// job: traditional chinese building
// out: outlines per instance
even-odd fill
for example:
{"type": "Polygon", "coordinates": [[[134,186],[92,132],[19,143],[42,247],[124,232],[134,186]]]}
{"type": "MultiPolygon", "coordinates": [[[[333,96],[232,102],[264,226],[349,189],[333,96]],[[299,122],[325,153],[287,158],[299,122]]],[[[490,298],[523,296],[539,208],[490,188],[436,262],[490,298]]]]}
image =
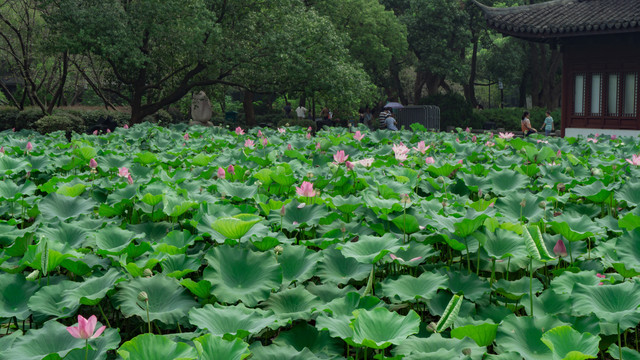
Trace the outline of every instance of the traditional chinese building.
{"type": "Polygon", "coordinates": [[[626,135],[640,135],[638,76],[640,69],[640,0],[553,0],[543,3],[506,8],[491,8],[476,2],[481,8],[490,27],[504,34],[535,42],[545,42],[560,47],[563,55],[562,82],[562,136],[586,135],[592,133],[626,135]]]}

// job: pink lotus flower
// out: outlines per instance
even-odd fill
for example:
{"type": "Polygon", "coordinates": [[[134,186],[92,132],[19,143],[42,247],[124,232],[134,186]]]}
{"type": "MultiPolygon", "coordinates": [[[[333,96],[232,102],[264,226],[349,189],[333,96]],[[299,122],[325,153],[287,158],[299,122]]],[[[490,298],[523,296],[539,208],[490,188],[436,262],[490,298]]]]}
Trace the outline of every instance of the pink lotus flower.
{"type": "Polygon", "coordinates": [[[511,139],[513,138],[515,134],[511,132],[507,132],[503,133],[504,132],[499,132],[499,138],[506,139],[511,139]]]}
{"type": "Polygon", "coordinates": [[[279,128],[277,129],[280,134],[283,134],[287,131],[283,128],[279,128]]]}
{"type": "Polygon", "coordinates": [[[461,160],[458,160],[458,164],[463,164],[463,159],[459,159],[461,160]]]}
{"type": "Polygon", "coordinates": [[[98,165],[95,159],[92,158],[90,161],[89,166],[92,170],[93,169],[97,168],[98,165]]]}
{"type": "Polygon", "coordinates": [[[614,134],[612,135],[611,136],[611,140],[615,140],[617,137],[618,136],[614,134]]]}
{"type": "Polygon", "coordinates": [[[123,167],[119,168],[118,176],[121,177],[125,177],[125,178],[129,176],[130,175],[129,171],[127,167],[123,167]]]}
{"type": "Polygon", "coordinates": [[[556,157],[559,157],[557,158],[561,157],[562,153],[560,149],[559,149],[556,154],[556,157]]]}
{"type": "Polygon", "coordinates": [[[123,127],[125,129],[129,129],[129,127],[126,123],[123,127]]]}
{"type": "Polygon", "coordinates": [[[262,140],[262,145],[266,147],[268,143],[268,141],[266,137],[263,137],[262,140]]]}
{"type": "Polygon", "coordinates": [[[366,136],[362,134],[360,134],[362,133],[358,130],[354,133],[353,137],[355,140],[360,141],[366,136]]]}
{"type": "Polygon", "coordinates": [[[78,326],[68,327],[66,329],[74,338],[87,340],[90,339],[94,339],[101,335],[106,328],[106,326],[103,326],[94,332],[97,323],[97,319],[95,315],[92,315],[89,319],[85,319],[82,315],[78,315],[78,326]]]}
{"type": "Polygon", "coordinates": [[[311,137],[311,133],[307,133],[306,135],[306,139],[310,139],[311,137]]]}
{"type": "Polygon", "coordinates": [[[373,158],[366,158],[359,161],[360,164],[366,167],[370,167],[372,164],[374,160],[373,158]]]}
{"type": "Polygon", "coordinates": [[[349,157],[349,155],[345,155],[345,154],[344,150],[340,150],[336,152],[333,157],[336,163],[341,164],[339,163],[344,163],[349,157]]]}
{"type": "Polygon", "coordinates": [[[127,177],[127,181],[129,185],[133,185],[134,182],[130,173],[127,177]]]}
{"type": "Polygon", "coordinates": [[[457,137],[455,141],[458,143],[460,143],[460,139],[458,138],[457,137]]]}
{"type": "Polygon", "coordinates": [[[395,155],[395,158],[400,161],[405,161],[407,158],[407,154],[411,150],[402,143],[398,144],[399,145],[393,144],[392,149],[395,155]]]}
{"type": "Polygon", "coordinates": [[[424,141],[420,141],[418,144],[417,149],[416,147],[412,147],[413,149],[414,150],[423,154],[423,156],[430,147],[431,146],[425,146],[425,142],[424,141]]]}
{"type": "Polygon", "coordinates": [[[258,137],[263,137],[263,132],[262,134],[261,130],[258,130],[258,137]]]}
{"type": "Polygon", "coordinates": [[[495,143],[491,142],[492,141],[487,141],[485,144],[486,147],[490,147],[495,146],[495,143]]]}
{"type": "Polygon", "coordinates": [[[250,139],[246,139],[248,140],[245,140],[244,146],[249,148],[253,148],[255,145],[254,141],[250,139]]]}
{"type": "Polygon", "coordinates": [[[94,130],[92,134],[95,135],[97,135],[98,134],[98,130],[94,130]]]}
{"type": "Polygon", "coordinates": [[[425,160],[426,164],[433,164],[435,163],[435,159],[432,157],[427,157],[425,160]]]}
{"type": "Polygon", "coordinates": [[[3,145],[1,148],[0,146],[0,153],[5,154],[5,150],[3,145]]]}
{"type": "Polygon", "coordinates": [[[26,149],[28,152],[33,150],[33,146],[31,142],[28,142],[26,146],[26,149]]]}
{"type": "Polygon", "coordinates": [[[241,127],[237,127],[235,130],[235,133],[238,135],[244,135],[245,133],[245,132],[241,127]]]}
{"type": "Polygon", "coordinates": [[[235,170],[233,165],[232,164],[228,166],[227,171],[229,173],[233,175],[235,175],[235,170]]]}
{"type": "Polygon", "coordinates": [[[594,138],[587,138],[587,143],[589,142],[593,142],[594,144],[598,142],[598,140],[594,138]]]}
{"type": "Polygon", "coordinates": [[[307,129],[307,131],[310,131],[308,132],[312,131],[312,127],[310,125],[307,129]]]}
{"type": "Polygon", "coordinates": [[[472,137],[472,142],[476,142],[477,141],[477,137],[478,136],[474,135],[472,137]]]}
{"type": "Polygon", "coordinates": [[[605,275],[598,273],[595,275],[599,278],[605,279],[606,277],[605,275]]]}
{"type": "Polygon", "coordinates": [[[189,133],[185,133],[183,137],[185,141],[189,140],[190,138],[190,137],[189,133]]]}
{"type": "Polygon", "coordinates": [[[296,187],[296,192],[299,196],[310,197],[314,197],[316,194],[314,189],[313,188],[313,184],[309,182],[305,181],[304,180],[302,184],[300,187],[296,187]]]}
{"type": "Polygon", "coordinates": [[[640,166],[640,155],[633,154],[632,157],[632,159],[625,159],[629,164],[637,166],[640,166]]]}
{"type": "Polygon", "coordinates": [[[292,150],[292,145],[290,144],[288,144],[287,148],[288,150],[292,150]]]}
{"type": "Polygon", "coordinates": [[[220,179],[224,179],[226,174],[225,175],[225,170],[221,167],[219,167],[217,171],[217,177],[220,179]]]}
{"type": "Polygon", "coordinates": [[[469,127],[466,127],[465,132],[470,133],[471,131],[469,127]]]}
{"type": "Polygon", "coordinates": [[[109,129],[106,130],[107,133],[111,133],[111,130],[109,129]]]}
{"type": "Polygon", "coordinates": [[[347,169],[349,170],[353,170],[355,166],[355,164],[349,161],[346,161],[345,164],[347,169]]]}
{"type": "Polygon", "coordinates": [[[565,257],[568,255],[567,250],[562,239],[559,239],[553,249],[554,253],[560,257],[565,257]]]}
{"type": "Polygon", "coordinates": [[[550,142],[543,140],[537,140],[538,145],[540,143],[548,144],[550,142]]]}
{"type": "Polygon", "coordinates": [[[320,150],[321,149],[321,145],[318,141],[316,144],[316,150],[320,150]]]}
{"type": "Polygon", "coordinates": [[[390,253],[389,255],[392,260],[397,260],[402,263],[417,261],[422,259],[422,256],[415,257],[409,260],[405,260],[394,255],[395,254],[390,253]]]}

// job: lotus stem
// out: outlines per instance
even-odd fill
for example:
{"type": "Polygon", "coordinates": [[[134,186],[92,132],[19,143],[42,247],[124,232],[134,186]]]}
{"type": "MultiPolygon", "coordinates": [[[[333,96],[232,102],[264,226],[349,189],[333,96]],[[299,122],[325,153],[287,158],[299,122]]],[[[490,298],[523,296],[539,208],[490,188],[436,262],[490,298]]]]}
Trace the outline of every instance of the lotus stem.
{"type": "Polygon", "coordinates": [[[623,359],[622,354],[621,334],[620,331],[620,325],[618,322],[617,327],[618,338],[619,354],[619,359],[621,360],[623,359]]]}
{"type": "Polygon", "coordinates": [[[507,263],[506,278],[507,282],[509,280],[509,276],[510,262],[511,256],[509,256],[508,259],[507,263]]]}
{"type": "Polygon", "coordinates": [[[530,313],[532,318],[534,317],[533,312],[534,312],[533,307],[533,295],[532,291],[533,277],[533,259],[534,258],[530,257],[530,313]]]}
{"type": "Polygon", "coordinates": [[[148,300],[146,300],[145,303],[146,312],[147,316],[148,332],[150,335],[152,332],[150,319],[149,312],[149,307],[148,300]]]}
{"type": "Polygon", "coordinates": [[[108,328],[111,328],[109,321],[103,310],[103,309],[100,303],[98,303],[99,311],[100,309],[101,314],[103,317],[106,323],[108,328]]]}
{"type": "Polygon", "coordinates": [[[88,358],[88,348],[89,350],[88,343],[88,339],[85,339],[85,360],[89,359],[88,358]]]}
{"type": "Polygon", "coordinates": [[[467,258],[468,270],[468,274],[471,274],[471,268],[470,257],[469,253],[468,242],[467,237],[465,237],[465,245],[467,253],[467,258]]]}

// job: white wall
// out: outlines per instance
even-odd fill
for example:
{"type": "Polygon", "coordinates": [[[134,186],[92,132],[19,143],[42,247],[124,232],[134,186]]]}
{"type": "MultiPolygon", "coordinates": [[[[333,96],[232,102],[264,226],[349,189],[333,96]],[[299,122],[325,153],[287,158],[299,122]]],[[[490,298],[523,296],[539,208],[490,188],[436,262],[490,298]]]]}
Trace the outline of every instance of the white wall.
{"type": "Polygon", "coordinates": [[[573,137],[582,136],[587,137],[590,135],[600,134],[603,135],[630,136],[636,136],[640,135],[640,130],[632,130],[610,129],[604,129],[582,128],[565,128],[565,137],[573,137]]]}

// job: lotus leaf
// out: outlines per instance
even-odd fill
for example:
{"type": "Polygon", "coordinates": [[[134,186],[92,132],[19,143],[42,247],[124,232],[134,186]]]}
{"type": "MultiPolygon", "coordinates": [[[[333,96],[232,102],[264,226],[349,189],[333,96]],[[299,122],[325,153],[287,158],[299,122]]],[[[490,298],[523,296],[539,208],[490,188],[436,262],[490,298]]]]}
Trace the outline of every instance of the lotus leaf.
{"type": "Polygon", "coordinates": [[[323,282],[340,284],[344,284],[348,282],[352,279],[359,280],[365,279],[370,273],[372,267],[373,266],[361,263],[354,259],[345,257],[341,252],[335,249],[326,249],[323,258],[318,266],[317,274],[323,282]]]}
{"type": "Polygon", "coordinates": [[[198,352],[198,359],[207,360],[216,360],[220,359],[233,360],[241,360],[247,358],[250,354],[248,347],[248,345],[238,338],[231,341],[224,340],[220,337],[214,336],[212,334],[208,334],[194,339],[194,345],[198,352]]]}
{"type": "Polygon", "coordinates": [[[388,253],[392,253],[405,248],[398,238],[389,233],[387,233],[381,237],[367,236],[365,235],[361,236],[357,242],[352,242],[338,246],[344,256],[347,257],[356,259],[358,262],[366,264],[373,264],[379,261],[388,253]]]}
{"type": "Polygon", "coordinates": [[[197,353],[195,349],[184,343],[175,343],[168,338],[160,335],[150,334],[142,334],[124,343],[117,351],[120,356],[125,360],[155,360],[160,359],[193,360],[197,359],[197,353]]]}
{"type": "MultiPolygon", "coordinates": [[[[64,357],[72,350],[78,348],[83,348],[85,345],[85,340],[73,338],[66,330],[66,326],[52,320],[45,323],[43,327],[39,329],[33,329],[23,336],[18,338],[13,342],[13,346],[0,352],[0,360],[13,360],[17,359],[24,360],[40,360],[54,354],[53,358],[60,358],[64,357]]],[[[111,336],[118,336],[116,331],[112,329],[111,336]]]]}
{"type": "Polygon", "coordinates": [[[267,360],[318,360],[322,359],[316,356],[308,349],[304,349],[300,351],[296,350],[293,346],[287,345],[282,345],[280,346],[276,345],[264,346],[259,342],[255,342],[250,346],[250,350],[256,359],[267,360]]]}
{"type": "Polygon", "coordinates": [[[392,350],[393,355],[398,355],[413,356],[413,359],[432,359],[432,358],[445,360],[446,359],[466,359],[470,357],[473,360],[478,360],[482,359],[486,348],[477,346],[475,342],[471,339],[466,338],[461,340],[455,339],[443,338],[438,332],[426,338],[411,336],[392,350]],[[470,356],[462,354],[465,349],[470,349],[470,356]]]}
{"type": "Polygon", "coordinates": [[[249,309],[241,304],[233,306],[224,306],[217,304],[213,305],[207,304],[203,308],[197,309],[192,309],[189,313],[189,319],[190,323],[203,329],[207,329],[212,336],[221,336],[232,335],[243,338],[251,334],[256,334],[266,327],[273,326],[276,321],[275,317],[272,313],[258,309],[249,309]]]}
{"type": "Polygon", "coordinates": [[[262,220],[262,218],[258,216],[249,214],[239,214],[232,217],[224,217],[216,219],[211,225],[213,229],[229,239],[239,239],[247,233],[254,225],[262,220]]]}
{"type": "Polygon", "coordinates": [[[26,281],[25,277],[21,274],[12,275],[4,273],[0,273],[0,317],[5,318],[10,318],[15,317],[19,320],[25,320],[31,313],[28,307],[28,301],[39,288],[37,284],[32,282],[26,281]]]}
{"type": "Polygon", "coordinates": [[[38,207],[43,217],[48,220],[58,219],[63,220],[74,218],[87,213],[93,213],[93,209],[97,205],[94,201],[77,197],[73,198],[58,194],[52,193],[43,198],[38,205],[38,207]]]}
{"type": "Polygon", "coordinates": [[[282,268],[284,284],[288,284],[292,282],[303,282],[314,276],[317,265],[321,257],[322,252],[314,252],[304,247],[298,246],[285,246],[283,252],[278,258],[278,262],[282,268]]]}
{"type": "Polygon", "coordinates": [[[555,318],[550,316],[538,317],[534,318],[530,317],[517,317],[514,315],[510,315],[499,325],[496,341],[496,350],[498,354],[512,352],[518,352],[522,358],[528,359],[555,360],[552,352],[541,340],[543,333],[555,327],[565,325],[565,324],[555,318]]]}
{"type": "Polygon", "coordinates": [[[587,286],[580,284],[576,284],[573,293],[573,312],[579,315],[587,315],[593,313],[602,320],[615,324],[619,324],[622,330],[635,326],[640,322],[640,311],[638,308],[640,305],[640,284],[634,281],[614,285],[602,286],[587,286]]]}
{"type": "Polygon", "coordinates": [[[383,349],[388,347],[392,344],[398,345],[410,335],[417,333],[419,329],[420,317],[411,309],[406,316],[402,316],[385,308],[380,307],[369,310],[357,310],[355,313],[355,318],[352,322],[353,332],[353,342],[368,347],[376,349],[383,349]]]}
{"type": "Polygon", "coordinates": [[[436,293],[438,289],[444,288],[447,281],[447,277],[440,274],[428,272],[424,272],[419,277],[415,277],[407,275],[402,275],[396,279],[386,278],[380,285],[382,295],[394,301],[407,302],[414,302],[422,300],[430,300],[436,293]]]}
{"type": "Polygon", "coordinates": [[[598,345],[600,341],[600,336],[594,336],[588,333],[580,333],[567,325],[553,328],[543,334],[541,341],[551,349],[554,355],[554,359],[561,360],[565,359],[576,360],[597,358],[599,349],[598,345]]]}
{"type": "Polygon", "coordinates": [[[227,303],[234,303],[239,300],[248,306],[253,307],[259,302],[267,299],[272,290],[279,288],[282,282],[282,269],[272,254],[266,253],[258,253],[243,249],[226,246],[219,246],[210,250],[204,257],[210,265],[205,270],[203,278],[212,284],[212,293],[221,301],[227,303]]]}
{"type": "Polygon", "coordinates": [[[292,346],[298,351],[302,351],[306,348],[315,354],[328,357],[335,357],[340,355],[343,351],[342,345],[338,339],[331,338],[327,331],[319,331],[315,328],[305,323],[298,323],[289,330],[280,333],[273,343],[279,346],[292,346]]]}

